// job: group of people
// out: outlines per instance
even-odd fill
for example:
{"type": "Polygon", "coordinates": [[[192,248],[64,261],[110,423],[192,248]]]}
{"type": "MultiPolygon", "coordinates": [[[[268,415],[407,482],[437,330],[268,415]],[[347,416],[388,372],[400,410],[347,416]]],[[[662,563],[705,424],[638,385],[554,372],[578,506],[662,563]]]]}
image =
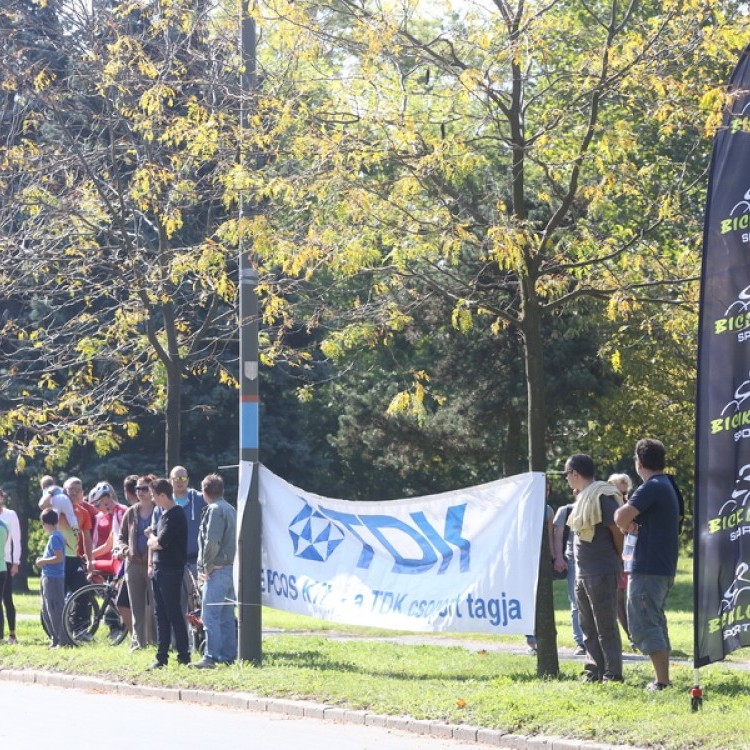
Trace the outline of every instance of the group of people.
{"type": "Polygon", "coordinates": [[[61,619],[65,597],[87,583],[92,577],[122,575],[125,581],[120,587],[116,605],[131,636],[131,649],[135,650],[156,644],[156,659],[150,669],[166,667],[172,643],[179,663],[204,669],[234,662],[237,652],[237,634],[234,614],[235,596],[232,571],[236,552],[236,511],[224,498],[224,482],[218,474],[210,474],[202,480],[200,491],[190,488],[187,469],[175,465],[167,479],[150,474],[127,476],[122,487],[127,505],[120,504],[112,484],[99,481],[86,498],[80,478],[70,477],[59,487],[51,476],[41,479],[40,519],[48,538],[44,553],[35,561],[41,572],[42,615],[53,648],[70,644],[61,619]],[[187,576],[196,579],[202,590],[201,618],[206,636],[203,657],[191,663],[184,581],[187,576]]]}
{"type": "MultiPolygon", "coordinates": [[[[237,655],[233,567],[236,550],[236,512],[224,498],[224,482],[218,474],[210,474],[202,480],[200,492],[190,488],[187,469],[176,465],[166,479],[149,474],[128,476],[122,486],[127,505],[120,504],[112,484],[99,481],[86,497],[80,478],[70,477],[59,487],[51,476],[42,478],[41,521],[49,536],[45,552],[35,561],[42,573],[42,613],[53,647],[67,644],[61,618],[65,596],[86,584],[92,576],[125,574],[116,604],[131,635],[131,649],[139,649],[156,643],[156,658],[152,670],[166,666],[173,643],[179,664],[191,664],[183,582],[187,570],[202,586],[202,620],[206,635],[204,655],[190,666],[204,669],[234,662],[237,655]]],[[[660,691],[669,686],[670,644],[664,607],[676,573],[679,526],[684,510],[675,484],[665,472],[666,452],[662,442],[645,437],[635,445],[635,469],[643,482],[629,498],[633,483],[627,475],[612,475],[607,482],[596,480],[594,460],[587,454],[573,454],[565,463],[564,474],[575,500],[559,509],[551,524],[554,569],[567,575],[576,653],[585,655],[584,680],[592,682],[623,681],[622,643],[618,620],[633,647],[650,657],[656,677],[647,689],[660,691]],[[634,548],[629,551],[630,571],[623,573],[623,542],[626,534],[634,548]]],[[[20,565],[20,534],[17,515],[5,506],[6,495],[0,490],[0,568],[0,589],[9,627],[9,644],[16,641],[11,579],[20,565]]],[[[0,607],[0,639],[4,638],[4,619],[0,607]]]]}
{"type": "Polygon", "coordinates": [[[553,521],[553,565],[559,573],[566,569],[576,652],[585,656],[584,679],[590,682],[619,682],[623,680],[622,643],[618,618],[633,647],[650,657],[656,678],[646,688],[656,692],[669,686],[669,665],[670,645],[665,610],[666,600],[673,583],[677,565],[679,525],[683,511],[676,485],[665,472],[666,452],[663,444],[656,439],[644,438],[635,445],[635,469],[643,482],[628,499],[632,484],[628,475],[612,475],[607,482],[596,480],[594,460],[587,454],[573,454],[565,462],[564,475],[574,495],[574,502],[559,509],[553,521]],[[626,534],[630,542],[628,572],[623,572],[623,549],[626,534]]]}

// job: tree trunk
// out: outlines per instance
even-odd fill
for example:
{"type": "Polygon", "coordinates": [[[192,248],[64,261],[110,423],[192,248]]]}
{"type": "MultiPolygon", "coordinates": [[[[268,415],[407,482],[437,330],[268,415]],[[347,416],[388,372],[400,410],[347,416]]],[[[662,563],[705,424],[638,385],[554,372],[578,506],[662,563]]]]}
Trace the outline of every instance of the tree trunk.
{"type": "Polygon", "coordinates": [[[15,482],[14,499],[15,509],[18,515],[21,534],[21,547],[22,555],[18,573],[13,580],[13,590],[19,592],[28,592],[28,578],[30,570],[28,548],[29,519],[38,519],[39,510],[37,505],[38,495],[32,493],[29,478],[25,475],[19,475],[15,482]]]}
{"type": "Polygon", "coordinates": [[[181,463],[181,392],[182,382],[180,369],[171,362],[167,367],[167,400],[165,416],[165,477],[172,467],[181,463]]]}
{"type": "MultiPolygon", "coordinates": [[[[525,297],[523,324],[524,349],[527,383],[529,459],[529,470],[544,472],[546,468],[545,434],[546,430],[545,413],[544,353],[541,332],[541,317],[537,302],[531,294],[525,297]]],[[[544,505],[545,521],[542,528],[541,550],[536,605],[537,673],[539,677],[556,677],[559,673],[552,580],[551,560],[546,521],[546,492],[541,501],[544,505]]]]}
{"type": "Polygon", "coordinates": [[[521,458],[523,455],[522,445],[523,441],[522,434],[522,421],[520,411],[510,407],[508,414],[508,426],[506,432],[506,437],[503,455],[503,476],[509,476],[521,473],[524,471],[521,458]]]}

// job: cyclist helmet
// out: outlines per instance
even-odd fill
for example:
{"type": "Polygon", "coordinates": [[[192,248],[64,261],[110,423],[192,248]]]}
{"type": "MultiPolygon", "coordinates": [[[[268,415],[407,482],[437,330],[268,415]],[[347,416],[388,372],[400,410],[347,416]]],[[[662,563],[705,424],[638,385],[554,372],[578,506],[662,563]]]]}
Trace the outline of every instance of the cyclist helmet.
{"type": "Polygon", "coordinates": [[[112,498],[114,498],[115,494],[111,486],[107,481],[100,482],[91,490],[89,500],[93,503],[98,503],[104,495],[108,495],[112,498]]]}

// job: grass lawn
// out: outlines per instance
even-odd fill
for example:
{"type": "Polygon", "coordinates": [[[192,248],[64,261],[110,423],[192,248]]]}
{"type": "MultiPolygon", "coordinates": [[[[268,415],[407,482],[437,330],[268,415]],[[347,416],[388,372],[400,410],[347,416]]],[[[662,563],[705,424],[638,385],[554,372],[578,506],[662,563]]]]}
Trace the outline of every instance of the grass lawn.
{"type": "MultiPolygon", "coordinates": [[[[745,729],[750,707],[750,671],[719,664],[700,670],[706,694],[703,711],[690,713],[688,689],[692,686],[692,601],[690,561],[684,559],[670,602],[669,623],[674,646],[673,689],[652,695],[642,689],[652,677],[648,664],[626,662],[624,684],[590,685],[579,683],[580,662],[562,660],[559,679],[537,680],[535,657],[482,647],[477,641],[523,644],[523,637],[466,636],[452,633],[442,637],[470,646],[408,645],[363,639],[347,640],[330,635],[391,636],[395,633],[325,623],[274,610],[264,610],[264,628],[281,631],[264,636],[264,661],[262,669],[240,664],[209,671],[187,670],[173,664],[156,674],[144,671],[153,659],[153,651],[130,653],[126,647],[99,646],[48,652],[38,619],[38,593],[15,597],[23,616],[19,626],[20,646],[0,645],[0,667],[44,669],[88,674],[136,683],[250,692],[261,695],[303,698],[382,713],[427,718],[502,729],[514,733],[556,735],[607,742],[664,748],[750,748],[750,737],[745,729]]],[[[555,583],[559,646],[572,646],[564,582],[555,583]]],[[[741,650],[730,661],[748,663],[749,656],[741,650]]]]}

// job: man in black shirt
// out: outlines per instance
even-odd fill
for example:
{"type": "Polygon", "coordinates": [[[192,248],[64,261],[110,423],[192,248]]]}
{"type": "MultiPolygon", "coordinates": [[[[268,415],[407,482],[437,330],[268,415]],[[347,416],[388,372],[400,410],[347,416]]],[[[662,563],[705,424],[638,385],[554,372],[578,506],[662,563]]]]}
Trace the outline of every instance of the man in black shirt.
{"type": "Polygon", "coordinates": [[[148,541],[150,556],[149,571],[152,576],[157,627],[157,647],[156,660],[150,669],[158,669],[167,665],[172,631],[180,665],[190,661],[187,627],[180,603],[180,596],[187,555],[187,521],[184,511],[173,499],[172,486],[168,479],[160,478],[151,483],[150,490],[154,503],[163,511],[155,528],[151,532],[148,541]]]}

